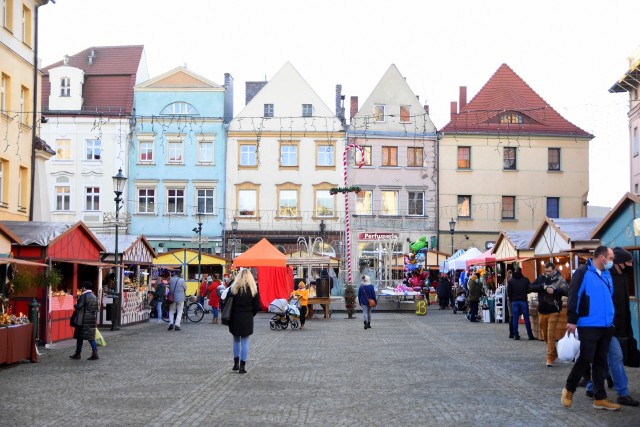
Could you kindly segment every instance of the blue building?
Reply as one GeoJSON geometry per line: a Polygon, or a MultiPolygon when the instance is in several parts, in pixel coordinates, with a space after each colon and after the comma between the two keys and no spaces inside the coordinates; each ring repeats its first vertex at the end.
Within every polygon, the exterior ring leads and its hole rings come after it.
{"type": "Polygon", "coordinates": [[[136,86],[134,97],[134,112],[135,124],[129,148],[129,165],[127,210],[130,214],[129,234],[143,234],[159,254],[173,249],[198,248],[198,222],[202,224],[202,252],[223,255],[222,247],[225,219],[225,179],[226,137],[225,124],[232,119],[233,78],[225,73],[225,85],[221,86],[183,67],[179,67],[136,86]]]}

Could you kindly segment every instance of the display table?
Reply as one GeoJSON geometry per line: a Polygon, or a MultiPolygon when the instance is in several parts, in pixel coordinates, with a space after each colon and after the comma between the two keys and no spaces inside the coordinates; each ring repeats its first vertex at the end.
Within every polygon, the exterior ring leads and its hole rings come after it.
{"type": "Polygon", "coordinates": [[[329,319],[330,315],[330,309],[329,311],[330,303],[330,297],[309,297],[307,304],[307,311],[306,318],[312,318],[314,313],[313,304],[319,304],[324,306],[325,314],[325,319],[329,319]]]}
{"type": "Polygon", "coordinates": [[[25,324],[6,327],[0,327],[0,364],[12,364],[27,359],[33,362],[37,362],[37,354],[32,324],[25,324]]]}
{"type": "Polygon", "coordinates": [[[420,292],[412,291],[408,291],[400,292],[384,289],[377,297],[389,297],[396,302],[396,311],[400,311],[400,307],[402,300],[406,301],[408,297],[412,297],[413,302],[415,302],[417,296],[422,294],[420,292]]]}

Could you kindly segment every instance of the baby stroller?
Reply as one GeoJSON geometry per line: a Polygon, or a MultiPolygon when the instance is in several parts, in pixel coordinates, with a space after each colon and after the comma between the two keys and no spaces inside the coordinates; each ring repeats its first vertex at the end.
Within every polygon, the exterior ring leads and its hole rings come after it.
{"type": "Polygon", "coordinates": [[[453,313],[455,314],[459,311],[466,313],[469,307],[468,305],[466,291],[461,287],[457,287],[455,291],[456,296],[453,307],[453,313]]]}
{"type": "Polygon", "coordinates": [[[269,304],[268,312],[275,314],[270,321],[270,330],[280,330],[287,329],[290,324],[292,330],[298,329],[300,325],[299,320],[300,313],[297,306],[298,300],[297,298],[289,300],[285,299],[276,299],[269,304]]]}

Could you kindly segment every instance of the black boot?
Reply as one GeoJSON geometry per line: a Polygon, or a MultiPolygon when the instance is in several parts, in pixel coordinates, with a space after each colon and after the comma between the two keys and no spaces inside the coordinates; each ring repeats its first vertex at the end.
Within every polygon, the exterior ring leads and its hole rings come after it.
{"type": "Polygon", "coordinates": [[[234,364],[232,370],[235,371],[239,370],[239,357],[234,357],[234,364]]]}
{"type": "Polygon", "coordinates": [[[240,374],[247,373],[246,368],[245,370],[245,365],[246,361],[240,361],[239,372],[240,374]]]}
{"type": "Polygon", "coordinates": [[[364,328],[366,331],[367,327],[367,322],[366,321],[362,322],[364,323],[364,328]]]}
{"type": "Polygon", "coordinates": [[[368,322],[367,323],[367,328],[370,329],[371,327],[370,321],[368,322]]]}
{"type": "Polygon", "coordinates": [[[70,356],[70,358],[76,360],[80,360],[81,358],[81,354],[79,353],[75,353],[75,354],[70,356]]]}
{"type": "Polygon", "coordinates": [[[92,355],[86,360],[99,360],[99,357],[97,351],[93,352],[92,351],[92,355]]]}

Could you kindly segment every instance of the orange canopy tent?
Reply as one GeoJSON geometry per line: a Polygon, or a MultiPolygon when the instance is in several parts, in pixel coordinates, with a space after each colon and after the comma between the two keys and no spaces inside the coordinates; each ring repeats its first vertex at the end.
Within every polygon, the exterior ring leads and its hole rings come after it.
{"type": "Polygon", "coordinates": [[[277,249],[265,238],[264,238],[244,253],[233,259],[233,266],[237,268],[240,267],[256,267],[258,271],[258,280],[260,300],[263,309],[266,309],[271,302],[275,299],[282,298],[288,298],[293,289],[293,270],[285,265],[287,257],[277,249]]]}

